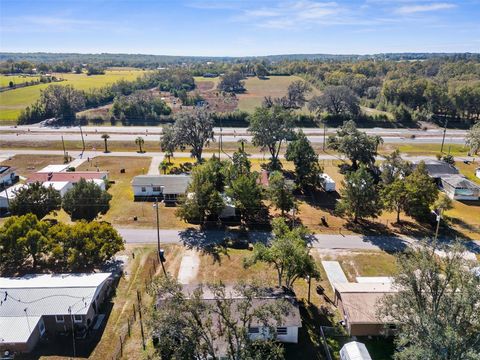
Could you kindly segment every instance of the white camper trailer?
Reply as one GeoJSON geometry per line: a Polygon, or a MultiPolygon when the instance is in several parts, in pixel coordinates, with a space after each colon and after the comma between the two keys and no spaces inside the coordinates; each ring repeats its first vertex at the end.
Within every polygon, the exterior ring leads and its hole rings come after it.
{"type": "Polygon", "coordinates": [[[340,360],[372,360],[371,356],[363,343],[356,342],[355,340],[344,345],[340,351],[340,360]]]}
{"type": "Polygon", "coordinates": [[[322,180],[322,185],[325,191],[328,192],[334,192],[336,191],[336,187],[335,182],[329,175],[324,173],[319,175],[321,182],[322,180]]]}

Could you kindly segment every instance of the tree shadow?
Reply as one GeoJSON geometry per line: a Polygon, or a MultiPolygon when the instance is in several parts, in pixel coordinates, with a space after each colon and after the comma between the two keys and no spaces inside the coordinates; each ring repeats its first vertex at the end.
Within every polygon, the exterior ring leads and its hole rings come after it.
{"type": "Polygon", "coordinates": [[[200,230],[192,228],[189,228],[180,232],[179,235],[183,245],[189,249],[194,249],[201,252],[203,254],[211,255],[215,264],[215,262],[221,263],[221,254],[228,255],[224,243],[225,239],[227,236],[226,232],[217,230],[215,231],[200,230]]]}

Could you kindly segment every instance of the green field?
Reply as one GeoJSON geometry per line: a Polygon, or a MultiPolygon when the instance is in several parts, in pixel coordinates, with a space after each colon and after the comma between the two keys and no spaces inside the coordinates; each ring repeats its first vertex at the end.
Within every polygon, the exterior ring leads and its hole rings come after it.
{"type": "MultiPolygon", "coordinates": [[[[51,84],[39,84],[41,85],[30,86],[18,89],[7,91],[0,93],[0,121],[15,121],[22,110],[36,101],[39,97],[41,91],[51,84]]],[[[134,80],[145,71],[139,70],[128,70],[116,70],[108,71],[103,75],[88,76],[85,74],[56,74],[57,78],[62,78],[66,81],[56,83],[62,85],[71,85],[80,90],[85,90],[102,87],[122,79],[129,80],[134,80]]]]}
{"type": "Polygon", "coordinates": [[[17,85],[22,84],[26,82],[35,81],[39,80],[39,76],[30,76],[22,75],[24,76],[19,75],[11,76],[4,75],[0,75],[0,87],[5,87],[9,86],[10,81],[14,81],[12,82],[17,85]]]}
{"type": "MultiPolygon", "coordinates": [[[[239,110],[249,112],[253,112],[255,108],[261,106],[262,102],[265,97],[270,96],[273,98],[286,96],[288,87],[294,80],[303,80],[299,77],[295,76],[272,76],[263,80],[256,77],[251,77],[245,80],[245,86],[247,90],[245,93],[238,95],[239,102],[238,107],[239,110]]],[[[311,93],[315,95],[319,93],[315,88],[311,93]]]]}

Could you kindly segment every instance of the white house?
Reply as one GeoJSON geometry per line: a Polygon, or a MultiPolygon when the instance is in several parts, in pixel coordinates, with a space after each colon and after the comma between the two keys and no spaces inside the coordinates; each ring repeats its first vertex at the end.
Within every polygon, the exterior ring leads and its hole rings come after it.
{"type": "Polygon", "coordinates": [[[8,186],[13,185],[17,178],[14,169],[9,166],[6,166],[0,165],[0,188],[8,186]]]}
{"type": "MultiPolygon", "coordinates": [[[[302,325],[299,307],[295,294],[282,288],[266,288],[262,296],[256,297],[251,301],[251,312],[258,308],[264,306],[280,301],[284,301],[288,309],[282,318],[280,324],[272,324],[276,329],[276,339],[281,342],[288,343],[298,343],[298,332],[302,325]]],[[[271,337],[267,328],[260,323],[253,321],[248,330],[249,337],[252,339],[265,339],[271,337]]],[[[232,286],[226,286],[225,293],[229,300],[233,316],[238,312],[237,307],[243,298],[232,286]]],[[[215,294],[206,287],[202,287],[202,300],[207,303],[213,303],[218,300],[215,294]]],[[[182,291],[188,299],[199,286],[199,285],[183,285],[182,291]]],[[[157,300],[157,307],[161,307],[167,299],[160,296],[157,300]]],[[[212,331],[219,331],[218,327],[214,320],[212,326],[212,331]]],[[[219,337],[218,342],[219,347],[222,348],[222,335],[218,332],[219,337]]]]}
{"type": "Polygon", "coordinates": [[[336,190],[336,185],[334,180],[327,174],[323,173],[324,174],[319,174],[320,179],[322,183],[322,186],[326,192],[335,192],[336,190]]]}
{"type": "Polygon", "coordinates": [[[62,333],[74,327],[75,331],[84,331],[95,324],[100,311],[99,307],[107,297],[111,282],[109,273],[79,273],[75,274],[30,274],[20,277],[0,278],[0,340],[0,351],[21,352],[31,352],[41,338],[47,339],[56,333],[62,333]]]}
{"type": "Polygon", "coordinates": [[[8,209],[9,207],[9,202],[16,198],[16,192],[25,187],[27,186],[23,184],[17,184],[12,186],[1,191],[0,192],[0,211],[4,211],[8,209]]]}
{"type": "Polygon", "coordinates": [[[131,181],[135,201],[153,201],[157,198],[166,202],[176,202],[179,195],[185,194],[185,193],[192,178],[188,175],[140,175],[133,178],[132,183],[131,181]]]}
{"type": "Polygon", "coordinates": [[[445,192],[451,199],[460,200],[478,200],[480,196],[480,186],[460,175],[455,175],[448,177],[441,177],[441,183],[442,187],[445,192]]]}
{"type": "Polygon", "coordinates": [[[51,187],[60,192],[61,197],[63,197],[67,191],[73,187],[73,183],[66,181],[57,181],[55,182],[47,181],[43,183],[42,182],[42,186],[46,188],[51,187]]]}

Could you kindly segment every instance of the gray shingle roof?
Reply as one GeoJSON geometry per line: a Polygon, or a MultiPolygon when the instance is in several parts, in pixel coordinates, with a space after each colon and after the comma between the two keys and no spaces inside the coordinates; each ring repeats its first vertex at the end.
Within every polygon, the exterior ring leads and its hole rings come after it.
{"type": "Polygon", "coordinates": [[[132,186],[164,186],[163,194],[180,194],[185,193],[190,182],[192,178],[188,175],[140,175],[133,178],[132,182],[132,186]]]}
{"type": "Polygon", "coordinates": [[[479,186],[466,178],[462,176],[458,175],[457,176],[453,176],[447,177],[442,178],[442,182],[444,182],[456,188],[470,189],[474,190],[476,189],[480,189],[480,186],[479,186]]]}
{"type": "MultiPolygon", "coordinates": [[[[442,177],[446,175],[452,175],[459,174],[458,169],[454,166],[442,161],[430,159],[422,161],[425,163],[426,169],[429,175],[429,176],[437,178],[442,177]]],[[[419,161],[413,163],[415,167],[421,162],[419,161]]]]}

